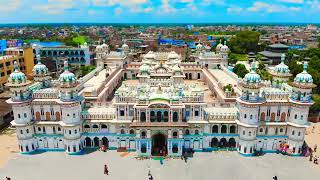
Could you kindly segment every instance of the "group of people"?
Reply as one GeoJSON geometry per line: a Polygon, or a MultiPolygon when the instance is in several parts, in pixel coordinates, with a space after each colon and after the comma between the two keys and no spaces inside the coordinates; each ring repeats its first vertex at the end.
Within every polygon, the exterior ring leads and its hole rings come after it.
{"type": "Polygon", "coordinates": [[[317,145],[315,145],[313,151],[312,150],[310,147],[310,152],[311,152],[309,157],[309,161],[312,162],[312,160],[314,164],[318,165],[319,161],[319,157],[316,155],[312,155],[314,154],[312,153],[317,151],[317,145]]]}

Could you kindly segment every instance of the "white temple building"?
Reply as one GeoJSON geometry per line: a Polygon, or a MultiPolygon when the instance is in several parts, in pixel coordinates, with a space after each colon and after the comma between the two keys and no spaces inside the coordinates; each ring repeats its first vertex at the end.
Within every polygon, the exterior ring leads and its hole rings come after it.
{"type": "Polygon", "coordinates": [[[202,51],[201,44],[197,46],[196,62],[181,62],[181,56],[173,52],[150,52],[145,54],[141,62],[132,62],[127,55],[131,50],[127,44],[122,46],[123,52],[111,52],[107,44],[97,46],[97,68],[81,79],[77,79],[74,73],[69,70],[67,61],[64,65],[64,71],[57,80],[51,79],[48,69],[42,64],[39,58],[33,72],[34,82],[29,81],[16,64],[7,84],[11,92],[11,98],[7,102],[13,107],[14,117],[12,124],[16,129],[21,153],[27,154],[39,151],[64,151],[70,154],[80,154],[88,148],[97,148],[103,145],[111,150],[126,151],[133,151],[142,156],[156,156],[161,155],[180,156],[183,151],[192,149],[197,152],[224,149],[234,150],[243,155],[250,156],[257,150],[265,152],[276,152],[283,143],[288,144],[291,155],[297,155],[301,153],[304,140],[305,131],[309,124],[307,120],[309,108],[313,103],[311,97],[311,90],[315,87],[311,75],[307,73],[307,64],[304,65],[304,71],[296,76],[293,83],[288,81],[291,75],[287,66],[283,62],[270,70],[276,84],[261,80],[260,76],[256,72],[256,64],[252,63],[252,69],[242,80],[226,68],[229,48],[225,45],[219,44],[215,53],[202,51]]]}

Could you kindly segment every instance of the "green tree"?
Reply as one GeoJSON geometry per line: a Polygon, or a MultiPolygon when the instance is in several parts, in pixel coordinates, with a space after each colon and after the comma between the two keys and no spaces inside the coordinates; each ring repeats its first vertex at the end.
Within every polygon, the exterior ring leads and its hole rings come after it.
{"type": "Polygon", "coordinates": [[[229,43],[228,43],[230,47],[232,52],[241,54],[245,54],[251,52],[257,52],[258,50],[258,45],[259,41],[260,33],[252,31],[247,31],[248,30],[244,31],[237,32],[235,36],[230,39],[229,43]]]}
{"type": "Polygon", "coordinates": [[[242,78],[248,73],[250,72],[246,69],[245,65],[241,64],[236,64],[233,70],[235,74],[236,74],[240,77],[242,78]]]}

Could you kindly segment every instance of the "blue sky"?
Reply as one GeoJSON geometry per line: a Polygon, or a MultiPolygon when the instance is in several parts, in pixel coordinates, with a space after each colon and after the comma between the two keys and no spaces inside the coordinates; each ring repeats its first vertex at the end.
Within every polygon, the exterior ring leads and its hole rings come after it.
{"type": "Polygon", "coordinates": [[[320,0],[0,0],[1,5],[0,10],[1,14],[0,19],[0,23],[32,23],[63,22],[67,23],[78,22],[135,23],[187,23],[244,22],[279,22],[320,23],[320,0]]]}

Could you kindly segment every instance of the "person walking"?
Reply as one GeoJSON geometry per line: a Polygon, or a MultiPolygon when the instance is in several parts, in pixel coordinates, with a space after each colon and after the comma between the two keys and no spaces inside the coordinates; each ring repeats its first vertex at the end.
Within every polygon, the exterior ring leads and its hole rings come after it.
{"type": "Polygon", "coordinates": [[[109,173],[107,165],[105,163],[104,168],[104,174],[108,175],[109,173]]]}
{"type": "Polygon", "coordinates": [[[273,180],[278,180],[278,178],[279,177],[275,176],[274,175],[273,180]]]}
{"type": "Polygon", "coordinates": [[[315,144],[314,148],[314,152],[316,152],[317,148],[317,144],[315,144]]]}
{"type": "Polygon", "coordinates": [[[149,180],[153,180],[153,176],[151,175],[150,174],[149,180]]]}
{"type": "Polygon", "coordinates": [[[313,157],[313,153],[311,153],[309,157],[309,161],[312,162],[313,157]]]}

